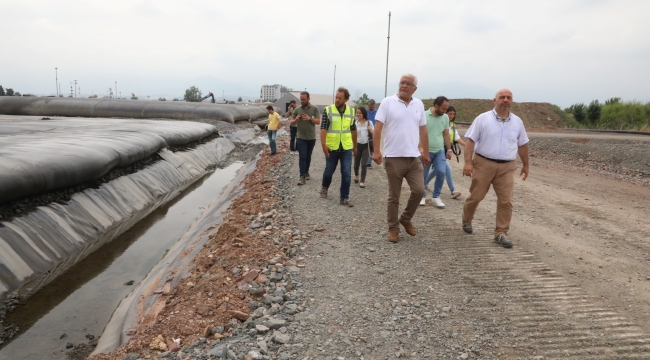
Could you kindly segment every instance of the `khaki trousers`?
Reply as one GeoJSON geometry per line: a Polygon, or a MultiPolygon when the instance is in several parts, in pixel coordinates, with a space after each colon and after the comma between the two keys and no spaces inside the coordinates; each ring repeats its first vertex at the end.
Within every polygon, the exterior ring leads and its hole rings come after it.
{"type": "Polygon", "coordinates": [[[415,213],[424,194],[424,189],[423,166],[419,157],[393,157],[389,158],[385,158],[385,168],[388,181],[389,190],[387,208],[387,220],[390,231],[400,231],[399,221],[410,222],[415,213]],[[401,216],[398,219],[399,207],[399,203],[401,192],[403,179],[406,179],[411,191],[407,204],[401,216]]]}
{"type": "Polygon", "coordinates": [[[463,220],[467,222],[471,222],[479,203],[483,200],[491,185],[493,186],[497,199],[496,227],[494,233],[495,237],[501,234],[507,235],[512,216],[512,200],[514,185],[514,177],[516,166],[516,161],[504,163],[497,163],[479,156],[475,155],[472,162],[474,168],[474,172],[470,188],[470,194],[466,199],[463,210],[463,220]]]}

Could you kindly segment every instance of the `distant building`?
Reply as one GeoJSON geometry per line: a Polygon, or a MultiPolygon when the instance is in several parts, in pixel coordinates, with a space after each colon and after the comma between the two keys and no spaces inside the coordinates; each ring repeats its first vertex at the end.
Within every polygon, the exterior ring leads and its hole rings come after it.
{"type": "MultiPolygon", "coordinates": [[[[297,92],[290,91],[276,100],[273,104],[274,107],[279,108],[285,113],[291,100],[295,100],[300,106],[300,91],[295,91],[297,92]]],[[[318,108],[321,113],[325,107],[334,104],[334,97],[330,94],[326,95],[320,94],[314,94],[310,93],[310,103],[318,108]]],[[[355,107],[358,105],[353,101],[348,99],[347,105],[350,106],[355,107]]]]}
{"type": "Polygon", "coordinates": [[[261,90],[260,97],[262,101],[273,101],[280,98],[287,93],[294,89],[278,84],[273,85],[262,85],[261,90]]]}

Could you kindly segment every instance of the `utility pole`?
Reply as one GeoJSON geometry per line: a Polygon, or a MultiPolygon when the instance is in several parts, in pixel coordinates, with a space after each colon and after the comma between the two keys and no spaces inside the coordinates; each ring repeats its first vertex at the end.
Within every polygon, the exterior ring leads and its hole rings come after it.
{"type": "Polygon", "coordinates": [[[115,92],[116,98],[118,93],[117,86],[117,81],[115,81],[115,92]]]}
{"type": "Polygon", "coordinates": [[[332,103],[336,102],[335,101],[335,93],[336,85],[335,87],[336,79],[336,66],[335,64],[334,71],[334,75],[333,92],[333,98],[332,103]]]}
{"type": "Polygon", "coordinates": [[[58,93],[59,95],[57,96],[62,97],[61,86],[60,82],[59,84],[58,82],[58,93]]]}
{"type": "Polygon", "coordinates": [[[55,84],[56,90],[56,94],[57,98],[59,97],[58,82],[58,69],[59,68],[55,67],[55,76],[56,80],[55,84]]]}
{"type": "Polygon", "coordinates": [[[77,95],[77,80],[74,80],[74,84],[75,88],[74,96],[76,99],[77,95]]]}
{"type": "Polygon", "coordinates": [[[70,82],[71,88],[71,92],[70,97],[74,96],[73,95],[73,82],[70,82]]]}
{"type": "Polygon", "coordinates": [[[388,38],[387,47],[387,53],[386,70],[385,89],[385,96],[383,97],[387,97],[387,88],[388,68],[389,55],[390,35],[390,28],[391,12],[389,12],[388,31],[388,35],[387,40],[388,38]]]}

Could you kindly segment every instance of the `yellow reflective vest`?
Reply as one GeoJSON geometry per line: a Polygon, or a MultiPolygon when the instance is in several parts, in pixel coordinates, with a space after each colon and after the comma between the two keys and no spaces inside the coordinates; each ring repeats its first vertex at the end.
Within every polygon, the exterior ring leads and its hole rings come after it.
{"type": "Polygon", "coordinates": [[[339,145],[340,143],[344,150],[349,150],[353,149],[353,141],[350,128],[355,119],[356,110],[353,108],[346,105],[345,111],[341,115],[334,104],[325,108],[329,121],[329,127],[327,131],[326,142],[327,147],[333,150],[339,150],[339,145]]]}
{"type": "Polygon", "coordinates": [[[453,144],[455,142],[455,138],[456,130],[455,125],[453,122],[450,126],[449,131],[450,129],[450,142],[453,144]]]}

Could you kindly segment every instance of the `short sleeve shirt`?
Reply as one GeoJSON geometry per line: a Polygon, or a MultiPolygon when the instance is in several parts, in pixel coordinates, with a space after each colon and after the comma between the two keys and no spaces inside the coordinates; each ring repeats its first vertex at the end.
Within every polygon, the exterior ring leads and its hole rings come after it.
{"type": "Polygon", "coordinates": [[[443,134],[444,130],[449,129],[449,119],[447,113],[437,117],[433,112],[432,114],[433,108],[426,111],[426,126],[428,134],[429,143],[429,147],[428,151],[434,153],[444,150],[444,138],[443,134]]]}
{"type": "Polygon", "coordinates": [[[384,157],[419,157],[420,153],[418,147],[420,139],[419,134],[419,128],[426,125],[424,105],[421,100],[414,98],[407,104],[403,101],[396,94],[383,99],[376,115],[375,120],[384,124],[384,157]]]}
{"type": "MultiPolygon", "coordinates": [[[[297,124],[297,138],[307,140],[316,140],[316,126],[311,121],[307,120],[298,120],[297,124]]],[[[292,113],[292,119],[301,114],[307,114],[309,117],[320,118],[319,111],[317,107],[310,104],[308,107],[304,108],[302,106],[298,106],[292,113]]]]}
{"type": "Polygon", "coordinates": [[[268,130],[277,130],[280,122],[280,117],[278,113],[277,112],[273,112],[273,114],[269,114],[268,121],[268,130]]]}
{"type": "Polygon", "coordinates": [[[495,110],[492,110],[481,114],[474,120],[465,135],[465,138],[469,138],[473,140],[475,144],[475,153],[491,159],[500,160],[515,160],[518,152],[518,147],[527,144],[529,140],[522,120],[514,114],[510,113],[509,117],[504,121],[499,118],[495,110]]]}
{"type": "Polygon", "coordinates": [[[371,121],[372,124],[375,125],[375,121],[376,115],[378,111],[378,109],[372,110],[374,111],[367,110],[367,120],[371,121]]]}

